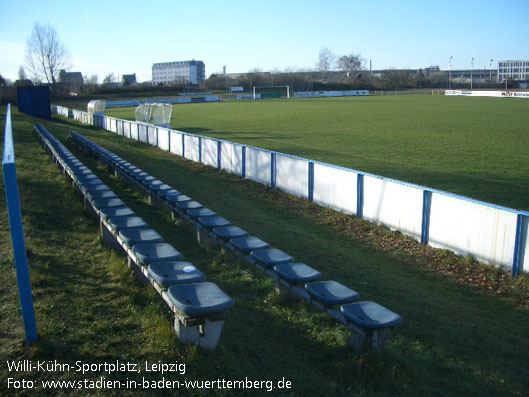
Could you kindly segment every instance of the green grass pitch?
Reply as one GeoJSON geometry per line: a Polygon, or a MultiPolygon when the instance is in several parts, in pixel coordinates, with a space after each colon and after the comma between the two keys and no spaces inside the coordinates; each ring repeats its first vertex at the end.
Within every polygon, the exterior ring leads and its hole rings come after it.
{"type": "MultiPolygon", "coordinates": [[[[529,101],[521,99],[452,97],[411,95],[407,96],[378,96],[347,98],[300,99],[261,101],[237,101],[196,105],[174,105],[171,124],[172,128],[308,158],[435,188],[518,209],[529,210],[529,101]]],[[[134,120],[134,108],[107,109],[107,115],[134,120]]]]}

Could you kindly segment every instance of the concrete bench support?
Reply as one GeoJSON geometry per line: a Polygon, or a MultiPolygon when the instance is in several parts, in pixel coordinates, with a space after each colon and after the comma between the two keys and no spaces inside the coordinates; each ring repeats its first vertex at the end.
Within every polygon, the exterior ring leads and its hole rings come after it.
{"type": "Polygon", "coordinates": [[[369,351],[374,351],[378,352],[382,351],[389,337],[391,329],[402,322],[402,317],[375,302],[365,301],[366,302],[352,303],[341,306],[341,311],[348,321],[348,326],[351,331],[350,343],[352,348],[358,353],[369,351]]]}
{"type": "Polygon", "coordinates": [[[221,335],[225,321],[223,320],[212,321],[205,319],[203,324],[186,326],[184,321],[177,316],[175,316],[174,329],[181,343],[191,343],[197,345],[206,350],[215,350],[221,335]]]}

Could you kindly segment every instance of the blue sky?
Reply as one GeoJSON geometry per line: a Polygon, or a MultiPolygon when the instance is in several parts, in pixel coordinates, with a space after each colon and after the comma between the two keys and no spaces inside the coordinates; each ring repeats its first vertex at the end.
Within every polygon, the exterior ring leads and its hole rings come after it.
{"type": "Polygon", "coordinates": [[[303,1],[299,0],[235,1],[178,1],[108,1],[92,0],[86,1],[0,0],[0,75],[16,80],[19,66],[23,65],[26,42],[35,22],[52,24],[71,54],[72,71],[80,71],[85,75],[98,74],[100,81],[108,74],[136,73],[140,81],[150,80],[152,63],[193,59],[204,60],[207,76],[220,71],[225,64],[229,73],[243,72],[257,68],[267,71],[308,69],[315,66],[320,48],[327,47],[337,56],[358,52],[368,63],[372,60],[373,69],[394,68],[418,68],[437,65],[446,70],[451,55],[454,69],[469,68],[473,56],[475,68],[488,68],[492,57],[495,63],[501,59],[529,59],[529,0],[431,0],[427,1],[395,0],[303,1]]]}

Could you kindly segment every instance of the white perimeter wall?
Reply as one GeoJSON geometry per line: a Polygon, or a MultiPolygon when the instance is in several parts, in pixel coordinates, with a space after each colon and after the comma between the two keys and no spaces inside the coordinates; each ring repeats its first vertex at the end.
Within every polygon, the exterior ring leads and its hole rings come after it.
{"type": "Polygon", "coordinates": [[[276,175],[276,187],[281,190],[299,197],[308,198],[309,174],[309,161],[278,154],[276,156],[276,165],[275,169],[276,175]]]}
{"type": "Polygon", "coordinates": [[[218,167],[218,141],[213,139],[206,138],[202,138],[202,163],[214,167],[218,167]]]}
{"type": "Polygon", "coordinates": [[[443,194],[433,193],[431,205],[429,237],[429,244],[434,247],[448,249],[464,255],[472,254],[479,260],[511,267],[513,260],[515,238],[517,218],[517,214],[512,212],[443,194]]]}
{"type": "Polygon", "coordinates": [[[364,178],[364,196],[363,217],[367,220],[385,225],[395,230],[399,230],[406,234],[421,239],[422,224],[423,190],[421,189],[383,179],[365,175],[364,178]]]}
{"type": "Polygon", "coordinates": [[[238,175],[242,175],[242,146],[223,141],[221,143],[221,169],[238,175]]]}
{"type": "Polygon", "coordinates": [[[271,177],[271,153],[266,151],[258,150],[253,148],[247,147],[246,152],[246,178],[250,179],[257,182],[262,183],[266,185],[270,185],[271,177]]]}
{"type": "Polygon", "coordinates": [[[350,214],[356,214],[357,208],[357,182],[358,174],[355,172],[318,163],[314,163],[314,180],[313,201],[318,204],[324,206],[350,214]]]}
{"type": "Polygon", "coordinates": [[[184,157],[190,160],[197,162],[199,161],[199,138],[195,136],[185,135],[184,136],[184,157]]]}

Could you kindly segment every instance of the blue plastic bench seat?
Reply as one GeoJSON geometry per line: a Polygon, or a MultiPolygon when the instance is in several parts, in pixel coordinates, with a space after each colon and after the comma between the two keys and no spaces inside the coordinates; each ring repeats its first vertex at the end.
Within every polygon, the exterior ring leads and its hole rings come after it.
{"type": "Polygon", "coordinates": [[[311,282],[319,280],[323,276],[320,272],[314,269],[303,263],[289,263],[276,265],[274,267],[275,272],[279,275],[279,277],[287,281],[292,284],[298,284],[311,282]]]}
{"type": "Polygon", "coordinates": [[[357,292],[335,281],[319,281],[306,284],[305,288],[310,295],[316,300],[327,306],[332,306],[351,302],[358,299],[361,296],[357,292]]]}
{"type": "Polygon", "coordinates": [[[125,204],[121,199],[117,198],[101,198],[99,199],[94,199],[92,203],[95,208],[99,209],[107,207],[121,207],[125,206],[125,204]]]}
{"type": "Polygon", "coordinates": [[[165,196],[165,200],[173,204],[177,202],[191,201],[193,200],[189,197],[185,195],[181,194],[170,194],[165,196]]]}
{"type": "Polygon", "coordinates": [[[84,189],[89,192],[102,191],[109,191],[111,190],[108,186],[103,183],[99,183],[101,184],[89,185],[84,189]]]}
{"type": "Polygon", "coordinates": [[[170,185],[163,183],[159,184],[151,184],[149,187],[153,190],[157,192],[163,191],[174,190],[170,185]]]}
{"type": "Polygon", "coordinates": [[[91,189],[92,186],[98,186],[104,184],[101,180],[97,179],[89,179],[87,180],[78,180],[78,182],[82,185],[84,189],[91,189]]]}
{"type": "Polygon", "coordinates": [[[402,317],[377,303],[369,301],[352,303],[341,306],[341,310],[345,317],[361,328],[366,329],[372,329],[387,328],[395,326],[402,322],[402,317]]]}
{"type": "Polygon", "coordinates": [[[155,181],[159,181],[154,176],[150,175],[149,175],[142,178],[141,182],[146,185],[148,185],[153,182],[155,181]]]}
{"type": "Polygon", "coordinates": [[[217,237],[225,241],[227,241],[233,238],[244,237],[248,236],[248,233],[242,229],[236,226],[224,226],[220,227],[215,227],[211,230],[217,237]]]}
{"type": "Polygon", "coordinates": [[[195,219],[199,217],[216,216],[216,213],[209,209],[204,207],[200,207],[202,208],[198,208],[188,209],[186,213],[189,217],[195,219]]]}
{"type": "MultiPolygon", "coordinates": [[[[131,247],[136,244],[157,243],[161,243],[164,241],[163,237],[159,235],[156,231],[152,229],[138,228],[134,228],[120,227],[119,234],[120,238],[128,245],[131,247]]],[[[110,218],[120,221],[127,218],[122,217],[118,218],[110,218]]],[[[141,219],[141,218],[134,217],[134,218],[141,219]]]]}
{"type": "Polygon", "coordinates": [[[192,201],[185,201],[175,202],[174,205],[177,209],[181,211],[185,211],[191,209],[196,209],[201,208],[204,206],[203,205],[195,201],[191,200],[192,201]]]}
{"type": "Polygon", "coordinates": [[[171,188],[171,189],[164,190],[160,190],[156,192],[160,197],[165,197],[169,195],[181,195],[181,192],[175,189],[171,188]]]}
{"type": "Polygon", "coordinates": [[[146,178],[151,176],[146,172],[142,171],[143,172],[137,173],[134,176],[134,177],[136,180],[141,181],[146,178]]]}
{"type": "Polygon", "coordinates": [[[295,261],[295,259],[289,255],[278,249],[266,249],[264,250],[256,250],[251,252],[250,255],[261,264],[267,267],[272,267],[278,264],[291,263],[295,261]]]}
{"type": "Polygon", "coordinates": [[[166,262],[159,262],[151,263],[148,267],[148,271],[149,275],[165,288],[167,288],[174,284],[197,283],[205,280],[205,275],[189,262],[185,261],[170,261],[166,262]]]}
{"type": "Polygon", "coordinates": [[[101,182],[99,183],[103,183],[98,176],[92,173],[88,173],[77,175],[74,173],[75,177],[81,182],[84,181],[93,180],[97,180],[101,182]]]}
{"type": "Polygon", "coordinates": [[[161,185],[165,183],[154,177],[148,177],[143,180],[142,181],[143,184],[150,188],[154,188],[154,186],[161,185]]]}
{"type": "Polygon", "coordinates": [[[92,200],[100,198],[117,198],[117,196],[113,191],[109,190],[101,190],[97,191],[87,191],[87,194],[88,198],[92,200]]]}
{"type": "Polygon", "coordinates": [[[108,218],[108,222],[111,228],[116,231],[120,231],[123,229],[143,229],[148,228],[148,224],[141,218],[136,216],[119,216],[117,217],[112,217],[108,218]]]}
{"type": "Polygon", "coordinates": [[[258,250],[265,250],[271,247],[270,245],[262,240],[256,237],[242,237],[240,238],[233,238],[230,242],[235,248],[245,254],[249,254],[251,251],[258,250]]]}
{"type": "Polygon", "coordinates": [[[223,218],[218,216],[208,216],[206,217],[198,217],[198,221],[201,225],[210,230],[215,227],[230,226],[231,224],[230,222],[223,218]]]}
{"type": "Polygon", "coordinates": [[[190,284],[174,285],[168,288],[168,295],[171,301],[179,311],[188,317],[206,316],[211,314],[223,312],[228,310],[234,305],[234,301],[215,284],[210,282],[203,282],[190,284]]]}
{"type": "Polygon", "coordinates": [[[103,219],[107,219],[111,217],[131,216],[135,216],[136,215],[134,211],[127,207],[110,207],[106,208],[102,208],[100,211],[100,214],[103,219]]]}
{"type": "Polygon", "coordinates": [[[133,251],[138,259],[144,264],[147,265],[153,262],[173,261],[182,260],[183,258],[183,254],[176,250],[172,245],[165,243],[157,243],[155,244],[137,244],[132,247],[133,251]]]}
{"type": "Polygon", "coordinates": [[[79,177],[80,177],[83,175],[95,175],[91,170],[86,167],[72,167],[71,170],[73,174],[79,177]]]}
{"type": "Polygon", "coordinates": [[[144,171],[142,169],[138,168],[131,168],[133,169],[129,169],[128,173],[133,177],[134,177],[143,173],[144,171]]]}

